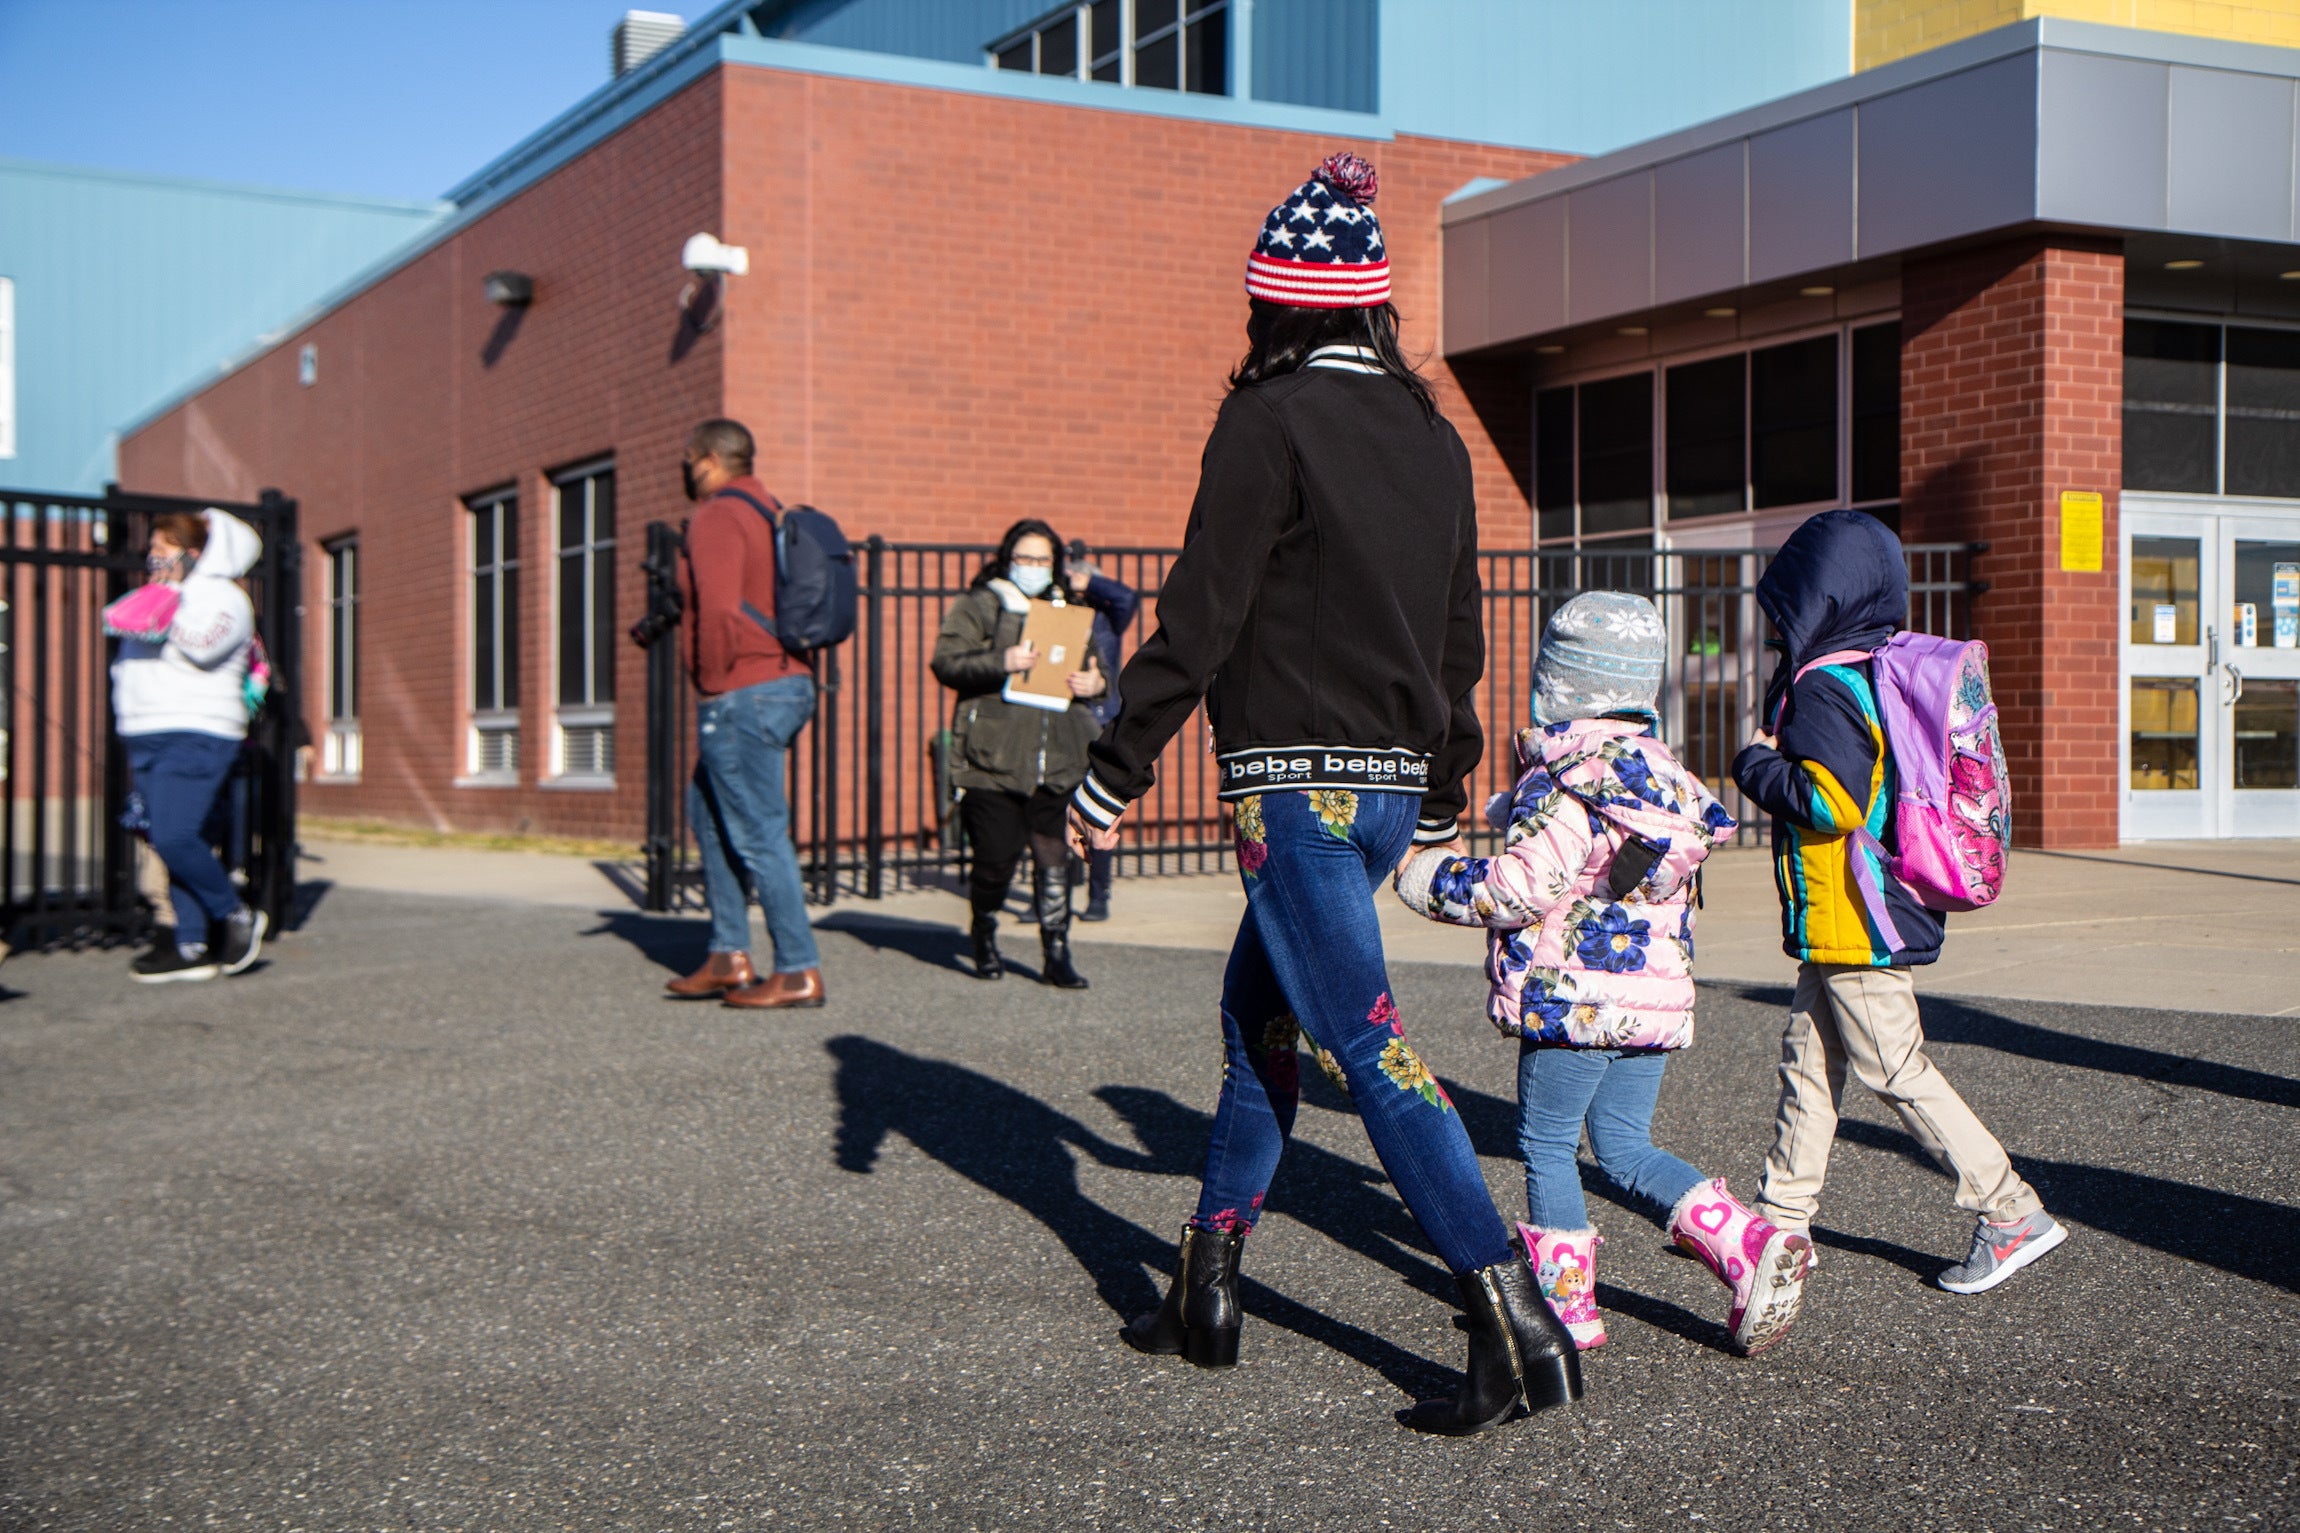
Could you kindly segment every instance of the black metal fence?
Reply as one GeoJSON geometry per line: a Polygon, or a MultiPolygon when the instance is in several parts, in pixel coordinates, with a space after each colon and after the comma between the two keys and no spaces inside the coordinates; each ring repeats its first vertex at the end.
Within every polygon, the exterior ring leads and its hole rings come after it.
{"type": "MultiPolygon", "coordinates": [[[[857,635],[822,657],[816,719],[792,750],[793,829],[811,899],[821,903],[955,883],[966,862],[941,765],[952,705],[928,666],[940,620],[992,550],[979,544],[897,544],[876,537],[854,545],[864,587],[857,635]]],[[[1663,694],[1664,734],[1744,822],[1742,838],[1754,841],[1760,829],[1728,778],[1731,759],[1754,727],[1769,669],[1754,594],[1770,550],[1489,550],[1481,554],[1488,660],[1480,704],[1489,746],[1471,784],[1472,843],[1493,843],[1478,807],[1514,777],[1510,732],[1529,719],[1531,663],[1539,634],[1556,604],[1585,589],[1630,590],[1653,598],[1669,623],[1672,659],[1663,694]]],[[[693,761],[693,706],[675,635],[664,635],[649,649],[647,894],[649,909],[672,910],[700,905],[699,881],[684,815],[684,786],[693,761]]],[[[1209,727],[1201,708],[1160,758],[1156,787],[1129,814],[1118,867],[1130,875],[1227,870],[1232,850],[1219,803],[1209,727]]],[[[1956,637],[1970,632],[1972,545],[1921,545],[1907,548],[1911,588],[1910,628],[1956,637]]],[[[1142,594],[1142,613],[1121,642],[1128,653],[1155,627],[1157,598],[1177,549],[1113,548],[1094,551],[1095,565],[1142,594]]],[[[650,526],[647,565],[652,591],[674,580],[681,532],[659,522],[650,526]]]]}
{"type": "MultiPolygon", "coordinates": [[[[16,947],[140,937],[151,926],[152,909],[137,891],[135,838],[119,825],[130,785],[110,703],[111,641],[103,633],[101,609],[140,580],[151,521],[163,513],[200,511],[218,503],[111,492],[98,498],[0,488],[0,833],[0,933],[16,947]]],[[[264,553],[246,581],[274,672],[272,697],[252,728],[225,795],[219,827],[228,861],[277,930],[287,923],[293,899],[296,797],[293,758],[300,742],[302,583],[295,502],[268,490],[258,504],[219,506],[251,524],[263,539],[264,553]]]]}

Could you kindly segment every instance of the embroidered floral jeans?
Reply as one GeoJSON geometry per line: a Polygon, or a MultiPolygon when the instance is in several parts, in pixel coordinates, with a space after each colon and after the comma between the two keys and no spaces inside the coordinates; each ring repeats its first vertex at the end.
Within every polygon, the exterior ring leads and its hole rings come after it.
{"type": "Polygon", "coordinates": [[[1299,1106],[1299,1048],[1309,1048],[1345,1083],[1384,1169],[1441,1259],[1456,1275],[1506,1261],[1511,1239],[1496,1211],[1466,1131],[1449,1097],[1408,1045],[1389,988],[1374,900],[1411,838],[1420,801],[1416,795],[1323,790],[1271,792],[1236,805],[1239,863],[1249,906],[1228,962],[1221,1005],[1227,1060],[1195,1224],[1198,1228],[1250,1230],[1258,1217],[1299,1106]]]}

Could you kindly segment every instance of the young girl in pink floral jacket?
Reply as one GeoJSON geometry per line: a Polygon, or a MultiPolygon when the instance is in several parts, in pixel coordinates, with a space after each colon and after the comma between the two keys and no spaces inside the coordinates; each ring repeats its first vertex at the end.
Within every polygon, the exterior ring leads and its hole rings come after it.
{"type": "Polygon", "coordinates": [[[1753,1354],[1785,1336],[1807,1268],[1808,1243],[1755,1216],[1716,1181],[1651,1142],[1650,1123],[1668,1054],[1691,1043],[1695,994],[1692,972],[1697,870],[1709,851],[1736,831],[1733,818],[1652,732],[1667,633],[1654,606],[1636,595],[1602,592],[1575,596],[1550,619],[1534,669],[1534,725],[1517,736],[1517,785],[1488,804],[1488,819],[1507,834],[1503,854],[1489,860],[1431,848],[1400,866],[1394,886],[1408,906],[1436,921],[1489,928],[1490,1019],[1520,1040],[1519,1140],[1526,1167],[1529,1222],[1519,1229],[1544,1292],[1583,1350],[1605,1340],[1594,1292],[1595,1231],[1589,1224],[1576,1155],[1585,1123],[1600,1168],[1733,1290],[1729,1320],[1735,1348],[1753,1354]]]}

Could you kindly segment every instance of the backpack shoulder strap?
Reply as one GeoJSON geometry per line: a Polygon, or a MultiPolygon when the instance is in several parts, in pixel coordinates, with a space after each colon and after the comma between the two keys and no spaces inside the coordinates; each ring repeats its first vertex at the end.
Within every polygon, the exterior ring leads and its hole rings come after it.
{"type": "MultiPolygon", "coordinates": [[[[1842,650],[1822,655],[1806,662],[1796,670],[1791,685],[1801,681],[1814,670],[1830,666],[1867,662],[1875,659],[1872,651],[1842,650]]],[[[1776,733],[1785,715],[1789,699],[1787,688],[1774,708],[1773,726],[1776,733]]]]}
{"type": "Polygon", "coordinates": [[[739,499],[749,505],[768,521],[770,526],[779,528],[779,520],[774,509],[755,497],[744,491],[729,486],[722,489],[719,494],[739,499]]]}

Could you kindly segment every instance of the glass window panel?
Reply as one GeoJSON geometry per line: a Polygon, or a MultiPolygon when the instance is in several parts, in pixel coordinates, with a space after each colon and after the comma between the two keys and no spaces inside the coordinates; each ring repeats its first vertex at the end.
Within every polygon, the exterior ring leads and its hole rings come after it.
{"type": "Polygon", "coordinates": [[[519,591],[516,570],[508,568],[499,576],[500,588],[498,603],[501,611],[499,677],[500,707],[508,710],[519,705],[519,591]]]}
{"type": "Polygon", "coordinates": [[[612,470],[607,470],[591,477],[591,520],[593,541],[610,542],[615,536],[615,478],[612,470]]]}
{"type": "Polygon", "coordinates": [[[1837,440],[1837,337],[1829,334],[1751,353],[1751,447],[1753,504],[1761,508],[1834,500],[1838,493],[1837,440]]]}
{"type": "Polygon", "coordinates": [[[1033,39],[1026,37],[999,51],[996,56],[997,67],[1002,70],[1029,72],[1033,69],[1033,39]]]}
{"type": "Polygon", "coordinates": [[[1075,76],[1078,71],[1079,30],[1075,14],[1040,29],[1039,40],[1038,72],[1044,75],[1075,76]]]}
{"type": "Polygon", "coordinates": [[[2300,680],[2258,680],[2247,678],[2233,709],[2234,745],[2232,760],[2232,786],[2237,789],[2300,789],[2300,680]]]}
{"type": "Polygon", "coordinates": [[[2287,497],[2300,496],[2300,332],[2230,328],[2226,340],[2224,492],[2229,494],[2287,497]]]}
{"type": "Polygon", "coordinates": [[[1112,83],[1122,83],[1122,58],[1114,57],[1095,64],[1090,71],[1090,76],[1093,80],[1112,83]]]}
{"type": "Polygon", "coordinates": [[[1665,372],[1667,449],[1665,466],[1669,516],[1679,519],[1725,514],[1745,510],[1746,440],[1745,386],[1746,360],[1737,354],[1669,369],[1665,372]]]}
{"type": "Polygon", "coordinates": [[[2235,603],[2230,632],[2233,643],[2239,647],[2300,648],[2300,542],[2238,540],[2235,544],[2235,603]]]}
{"type": "Polygon", "coordinates": [[[1643,373],[1580,386],[1578,412],[1580,529],[1584,536],[1635,530],[1649,532],[1652,524],[1652,375],[1643,373]]]}
{"type": "Polygon", "coordinates": [[[1121,31],[1122,11],[1121,0],[1097,0],[1090,8],[1091,57],[1098,62],[1115,54],[1120,47],[1122,39],[1121,31]]]}
{"type": "Polygon", "coordinates": [[[518,503],[516,499],[508,497],[496,503],[495,517],[499,554],[502,563],[510,565],[516,562],[518,546],[518,503]]]}
{"type": "Polygon", "coordinates": [[[481,573],[475,578],[473,598],[473,706],[475,710],[488,710],[501,706],[498,685],[497,645],[496,578],[490,573],[481,573]]]}
{"type": "Polygon", "coordinates": [[[562,706],[588,703],[588,662],[586,640],[591,628],[586,575],[589,561],[586,553],[578,552],[560,559],[557,624],[559,701],[562,706]]]}
{"type": "Polygon", "coordinates": [[[579,547],[587,541],[588,480],[578,479],[559,485],[559,545],[561,549],[579,547]]]}
{"type": "Polygon", "coordinates": [[[1860,502],[1897,499],[1899,494],[1900,452],[1899,430],[1900,326],[1895,322],[1854,330],[1851,337],[1851,501],[1860,502]]]}
{"type": "Polygon", "coordinates": [[[1227,34],[1228,16],[1218,9],[1190,23],[1187,29],[1185,89],[1196,94],[1228,94],[1227,34]]]}
{"type": "Polygon", "coordinates": [[[1172,24],[1178,19],[1177,0],[1134,0],[1135,34],[1137,42],[1172,24]]]}
{"type": "Polygon", "coordinates": [[[1574,391],[1570,386],[1539,390],[1535,401],[1536,457],[1535,477],[1539,537],[1544,540],[1572,536],[1574,529],[1574,391]]]}
{"type": "Polygon", "coordinates": [[[591,702],[604,705],[614,700],[614,666],[618,648],[616,644],[614,554],[609,546],[600,550],[593,556],[591,573],[592,643],[590,666],[591,702]]]}
{"type": "Polygon", "coordinates": [[[2160,644],[2195,645],[2198,641],[2199,540],[2134,536],[2131,546],[2131,603],[2128,640],[2135,645],[2160,644]]]}
{"type": "Polygon", "coordinates": [[[1138,48],[1135,59],[1135,85],[1148,88],[1177,89],[1179,82],[1179,34],[1171,32],[1138,48]]]}
{"type": "Polygon", "coordinates": [[[2134,319],[2126,321],[2123,417],[2123,486],[2132,489],[2202,493],[2216,492],[2218,368],[2221,341],[2216,327],[2134,319]]]}
{"type": "Polygon", "coordinates": [[[2198,786],[2198,683],[2194,678],[2135,677],[2130,682],[2130,787],[2136,791],[2195,790],[2198,786]]]}

